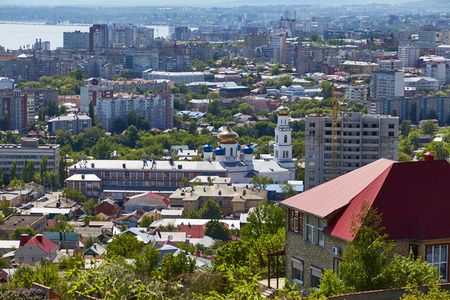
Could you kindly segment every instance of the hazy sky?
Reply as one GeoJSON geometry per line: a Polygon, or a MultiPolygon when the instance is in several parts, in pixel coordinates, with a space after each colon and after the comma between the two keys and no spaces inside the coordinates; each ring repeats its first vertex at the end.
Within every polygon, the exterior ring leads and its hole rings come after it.
{"type": "Polygon", "coordinates": [[[184,0],[168,0],[164,1],[148,0],[130,0],[126,1],[120,0],[98,0],[94,1],[86,0],[67,0],[63,1],[59,0],[17,0],[7,4],[12,5],[24,5],[28,6],[33,5],[58,6],[66,5],[67,6],[179,6],[196,6],[201,7],[224,6],[260,5],[287,5],[296,4],[300,5],[307,4],[342,5],[349,4],[358,4],[381,3],[398,4],[408,2],[412,0],[317,0],[313,1],[307,0],[286,0],[282,1],[272,0],[248,0],[244,2],[240,0],[192,0],[188,2],[184,0]]]}

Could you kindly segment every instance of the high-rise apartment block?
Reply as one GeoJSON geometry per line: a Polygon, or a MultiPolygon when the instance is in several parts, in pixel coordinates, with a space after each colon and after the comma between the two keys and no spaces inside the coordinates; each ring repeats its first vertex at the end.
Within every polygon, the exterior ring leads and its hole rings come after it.
{"type": "Polygon", "coordinates": [[[268,38],[267,35],[263,34],[254,34],[250,35],[246,35],[244,41],[244,56],[249,59],[251,59],[255,58],[255,48],[263,46],[266,46],[268,42],[268,38]]]}
{"type": "Polygon", "coordinates": [[[37,114],[39,109],[44,107],[44,103],[50,100],[53,100],[58,101],[58,89],[54,88],[48,87],[44,89],[32,88],[27,87],[21,91],[23,92],[21,93],[26,93],[29,99],[30,98],[34,98],[34,106],[35,114],[37,114]]]}
{"type": "Polygon", "coordinates": [[[89,28],[89,52],[93,52],[95,48],[106,48],[108,47],[109,39],[109,34],[108,25],[106,24],[95,24],[89,28]]]}
{"type": "Polygon", "coordinates": [[[398,160],[398,130],[399,118],[385,115],[363,115],[359,112],[350,112],[339,115],[337,119],[337,135],[336,154],[333,158],[332,139],[332,119],[331,115],[319,114],[308,115],[305,120],[305,189],[310,189],[322,183],[329,181],[333,178],[333,164],[335,168],[335,176],[339,176],[372,162],[381,158],[385,158],[394,160],[398,160]]]}
{"type": "Polygon", "coordinates": [[[89,112],[89,103],[93,100],[94,112],[98,104],[97,103],[98,99],[113,98],[114,89],[112,86],[100,85],[98,80],[94,78],[88,81],[84,86],[80,88],[80,112],[85,113],[89,112]]]}
{"type": "Polygon", "coordinates": [[[276,62],[278,62],[284,64],[286,60],[286,34],[284,33],[278,33],[276,34],[271,34],[269,37],[270,42],[269,46],[271,55],[271,59],[276,62]]]}
{"type": "Polygon", "coordinates": [[[75,32],[64,32],[63,35],[63,48],[66,49],[73,49],[88,50],[89,48],[89,32],[73,31],[75,32]]]}
{"type": "Polygon", "coordinates": [[[439,80],[439,85],[444,85],[450,83],[450,59],[446,59],[443,57],[432,56],[432,57],[421,59],[422,61],[421,66],[420,64],[422,76],[429,77],[439,80]]]}
{"type": "Polygon", "coordinates": [[[165,130],[173,127],[173,117],[174,97],[170,93],[166,92],[158,95],[150,95],[145,97],[127,94],[124,95],[120,94],[116,95],[112,98],[101,98],[97,100],[97,123],[102,125],[105,130],[112,131],[116,120],[121,120],[127,123],[127,115],[129,111],[133,109],[140,117],[148,119],[152,128],[157,128],[161,130],[165,130]]]}
{"type": "Polygon", "coordinates": [[[402,61],[404,66],[407,67],[413,67],[417,68],[420,56],[420,49],[419,47],[408,44],[404,45],[400,45],[398,49],[398,58],[402,61]]]}
{"type": "Polygon", "coordinates": [[[16,90],[5,89],[0,91],[0,119],[1,125],[4,129],[13,130],[17,130],[21,132],[25,131],[28,121],[28,110],[27,95],[21,93],[21,90],[16,90]]]}
{"type": "Polygon", "coordinates": [[[404,72],[400,71],[372,71],[371,90],[371,99],[377,100],[382,99],[387,99],[404,96],[404,72]]]}

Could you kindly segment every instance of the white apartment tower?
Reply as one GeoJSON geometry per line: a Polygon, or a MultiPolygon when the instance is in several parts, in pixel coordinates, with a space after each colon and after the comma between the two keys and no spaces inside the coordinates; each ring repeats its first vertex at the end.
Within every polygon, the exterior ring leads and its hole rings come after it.
{"type": "Polygon", "coordinates": [[[389,99],[397,97],[404,97],[404,72],[400,71],[372,71],[371,90],[371,99],[378,100],[385,99],[389,99]]]}
{"type": "Polygon", "coordinates": [[[286,60],[286,34],[284,33],[275,33],[277,34],[272,34],[268,37],[270,42],[269,46],[271,53],[271,59],[277,62],[284,64],[286,60]]]}
{"type": "Polygon", "coordinates": [[[419,47],[407,44],[408,45],[399,46],[398,51],[398,57],[403,63],[405,67],[413,67],[417,68],[418,66],[420,55],[420,49],[419,47]]]}
{"type": "Polygon", "coordinates": [[[289,125],[289,108],[283,105],[281,105],[277,110],[278,118],[277,125],[275,129],[274,159],[277,162],[284,168],[295,168],[295,164],[292,158],[291,129],[289,125]]]}
{"type": "MultiPolygon", "coordinates": [[[[385,115],[363,115],[359,112],[350,112],[339,115],[337,121],[337,142],[335,163],[336,169],[336,176],[342,175],[379,159],[384,158],[394,160],[398,160],[398,128],[399,118],[385,115]]],[[[332,179],[332,119],[331,115],[321,114],[313,114],[306,117],[305,122],[305,190],[310,189],[332,179]]]]}

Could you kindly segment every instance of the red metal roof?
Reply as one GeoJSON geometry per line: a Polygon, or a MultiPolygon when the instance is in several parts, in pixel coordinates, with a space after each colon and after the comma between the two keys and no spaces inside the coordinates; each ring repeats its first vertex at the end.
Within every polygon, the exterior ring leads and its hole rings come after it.
{"type": "Polygon", "coordinates": [[[412,239],[423,240],[445,238],[450,238],[450,203],[448,199],[450,194],[450,165],[445,161],[428,161],[400,163],[387,160],[379,160],[375,162],[308,191],[283,201],[282,204],[291,207],[322,217],[328,217],[328,225],[323,231],[349,241],[353,239],[350,233],[350,224],[353,216],[359,213],[363,201],[367,201],[370,207],[375,207],[382,216],[382,224],[391,239],[412,239]],[[325,202],[327,198],[332,200],[325,202]]]}
{"type": "Polygon", "coordinates": [[[48,254],[49,254],[58,246],[41,234],[38,234],[31,239],[24,245],[21,247],[35,245],[42,249],[42,250],[48,254]]]}
{"type": "Polygon", "coordinates": [[[395,162],[393,160],[381,159],[377,161],[355,170],[323,184],[287,199],[281,202],[283,205],[297,209],[324,218],[339,209],[347,205],[364,189],[378,177],[395,162]]]}

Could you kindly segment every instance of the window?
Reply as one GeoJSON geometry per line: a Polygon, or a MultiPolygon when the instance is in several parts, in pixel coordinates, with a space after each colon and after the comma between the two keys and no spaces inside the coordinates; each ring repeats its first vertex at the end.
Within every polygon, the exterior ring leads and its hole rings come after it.
{"type": "Polygon", "coordinates": [[[431,264],[437,268],[439,274],[444,282],[448,282],[448,265],[447,267],[448,261],[448,245],[437,245],[433,246],[427,246],[426,251],[427,249],[427,262],[431,264]]]}
{"type": "Polygon", "coordinates": [[[418,255],[418,245],[412,244],[410,245],[409,246],[409,251],[412,252],[414,259],[417,259],[418,255]]]}
{"type": "Polygon", "coordinates": [[[287,143],[287,135],[285,135],[284,138],[284,143],[287,143]]]}
{"type": "Polygon", "coordinates": [[[303,215],[301,212],[291,209],[289,209],[288,214],[288,230],[301,234],[303,233],[303,215]]]}
{"type": "Polygon", "coordinates": [[[394,132],[389,132],[389,137],[394,137],[394,132]]]}
{"type": "Polygon", "coordinates": [[[307,215],[306,222],[306,241],[313,243],[314,243],[314,220],[313,216],[309,215],[307,215]]]}
{"type": "Polygon", "coordinates": [[[313,266],[311,266],[311,287],[315,289],[317,289],[318,288],[320,284],[320,280],[321,280],[323,275],[321,269],[313,266]]]}
{"type": "Polygon", "coordinates": [[[303,284],[303,262],[299,260],[292,258],[291,257],[292,265],[292,280],[300,284],[303,284]]]}
{"type": "Polygon", "coordinates": [[[394,128],[394,124],[389,124],[389,129],[393,129],[394,128]]]}
{"type": "Polygon", "coordinates": [[[323,219],[319,219],[318,230],[318,245],[322,247],[325,247],[325,235],[323,234],[323,230],[326,225],[326,221],[323,219]]]}
{"type": "Polygon", "coordinates": [[[333,263],[333,271],[337,274],[339,274],[340,273],[339,266],[342,261],[340,259],[334,258],[333,263]]]}
{"type": "Polygon", "coordinates": [[[313,127],[315,127],[315,123],[310,123],[310,128],[313,127]]]}

